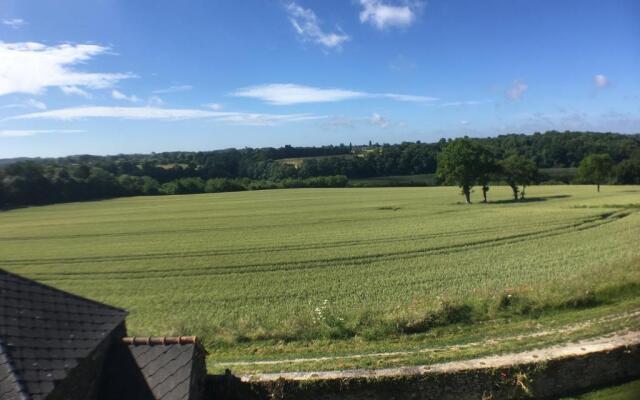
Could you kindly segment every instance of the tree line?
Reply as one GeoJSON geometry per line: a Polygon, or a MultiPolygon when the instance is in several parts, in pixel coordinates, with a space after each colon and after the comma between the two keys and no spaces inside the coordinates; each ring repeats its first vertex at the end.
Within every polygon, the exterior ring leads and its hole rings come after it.
{"type": "Polygon", "coordinates": [[[227,149],[207,152],[176,152],[103,156],[80,155],[59,158],[23,160],[2,165],[0,159],[0,207],[72,201],[138,195],[176,194],[292,187],[339,187],[347,184],[347,179],[394,175],[429,174],[438,172],[442,183],[466,182],[461,186],[463,193],[470,192],[472,186],[480,185],[486,198],[490,182],[500,180],[514,189],[514,198],[523,197],[526,186],[541,179],[537,168],[580,167],[578,178],[581,182],[593,181],[594,175],[580,163],[594,155],[607,155],[608,175],[596,179],[602,183],[640,183],[640,135],[627,135],[608,133],[550,131],[531,135],[503,135],[492,138],[448,140],[444,139],[433,143],[407,142],[396,144],[340,145],[336,146],[227,149]],[[290,163],[286,159],[301,159],[302,163],[290,163]],[[457,149],[454,156],[444,149],[457,149]]]}

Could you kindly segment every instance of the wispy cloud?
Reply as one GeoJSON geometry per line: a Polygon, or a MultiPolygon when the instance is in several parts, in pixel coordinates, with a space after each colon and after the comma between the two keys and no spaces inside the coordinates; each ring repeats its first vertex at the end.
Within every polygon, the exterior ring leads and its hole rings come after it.
{"type": "Polygon", "coordinates": [[[223,107],[221,104],[217,103],[209,103],[211,104],[206,104],[203,106],[212,110],[217,111],[221,110],[223,107]]]}
{"type": "Polygon", "coordinates": [[[514,80],[511,84],[506,93],[507,97],[512,100],[519,100],[522,96],[528,89],[528,84],[520,80],[514,80]]]}
{"type": "Polygon", "coordinates": [[[468,100],[464,101],[456,101],[446,102],[441,104],[442,107],[457,107],[470,106],[477,105],[485,103],[490,102],[490,100],[486,100],[482,101],[478,100],[468,100]]]}
{"type": "Polygon", "coordinates": [[[174,85],[166,88],[155,90],[151,93],[158,94],[166,94],[179,92],[188,91],[194,88],[190,85],[174,85]]]}
{"type": "Polygon", "coordinates": [[[127,95],[115,89],[113,89],[111,93],[113,99],[126,101],[131,102],[139,102],[140,100],[137,96],[133,95],[127,95]]]}
{"type": "Polygon", "coordinates": [[[333,102],[363,98],[386,98],[398,101],[417,102],[430,102],[438,99],[433,97],[388,93],[372,93],[357,91],[335,88],[330,88],[326,89],[294,84],[281,84],[268,84],[245,87],[230,94],[234,96],[241,97],[254,98],[275,105],[286,105],[306,103],[333,102]]]}
{"type": "Polygon", "coordinates": [[[304,8],[293,2],[286,5],[286,10],[288,14],[290,22],[297,33],[303,40],[313,42],[321,45],[327,48],[340,48],[341,44],[350,39],[350,37],[344,33],[338,28],[336,32],[325,32],[320,26],[320,22],[313,10],[304,8]]]}
{"type": "Polygon", "coordinates": [[[92,98],[91,94],[84,90],[76,86],[62,86],[59,88],[64,94],[69,95],[77,95],[86,98],[92,98]]]}
{"type": "Polygon", "coordinates": [[[132,77],[132,74],[124,73],[91,73],[76,71],[70,67],[88,61],[93,57],[107,51],[107,47],[96,45],[79,45],[65,44],[57,46],[48,46],[43,44],[31,42],[11,43],[0,42],[0,96],[12,93],[39,93],[48,87],[78,86],[92,88],[104,88],[109,87],[119,80],[132,77]]]}
{"type": "Polygon", "coordinates": [[[20,103],[8,104],[9,105],[0,106],[0,108],[34,108],[38,109],[43,110],[47,109],[47,105],[43,102],[35,99],[29,99],[20,103]]]}
{"type": "Polygon", "coordinates": [[[371,124],[378,126],[382,128],[387,128],[389,125],[389,121],[384,117],[377,113],[373,113],[371,116],[370,121],[371,124]]]}
{"type": "Polygon", "coordinates": [[[176,120],[209,119],[225,122],[249,125],[271,125],[283,122],[292,122],[319,119],[326,117],[307,114],[272,114],[237,112],[225,112],[194,109],[172,109],[152,107],[117,107],[83,106],[20,115],[7,118],[4,120],[32,120],[36,119],[55,120],[61,120],[65,121],[92,118],[108,118],[138,120],[176,120]]]}
{"type": "Polygon", "coordinates": [[[596,74],[593,79],[594,83],[597,88],[604,88],[610,85],[610,80],[605,75],[601,74],[596,74]]]}
{"type": "Polygon", "coordinates": [[[359,15],[361,23],[369,23],[379,30],[382,30],[393,27],[407,27],[412,25],[417,19],[417,15],[424,6],[424,2],[416,0],[408,0],[398,4],[388,4],[381,0],[360,0],[360,3],[363,8],[359,15]]]}
{"type": "Polygon", "coordinates": [[[18,29],[28,24],[25,20],[18,18],[14,18],[12,19],[4,19],[2,20],[2,24],[9,27],[13,29],[18,29]]]}
{"type": "Polygon", "coordinates": [[[81,133],[85,131],[81,130],[0,130],[0,138],[13,137],[25,137],[34,136],[39,134],[54,133],[81,133]]]}

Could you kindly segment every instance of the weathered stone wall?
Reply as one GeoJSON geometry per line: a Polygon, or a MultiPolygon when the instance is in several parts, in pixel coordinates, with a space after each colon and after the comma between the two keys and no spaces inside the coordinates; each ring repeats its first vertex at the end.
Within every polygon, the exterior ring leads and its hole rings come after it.
{"type": "Polygon", "coordinates": [[[539,362],[533,361],[503,368],[476,368],[448,371],[436,371],[419,374],[402,374],[369,378],[362,376],[303,380],[285,379],[244,382],[230,374],[208,377],[208,398],[217,400],[310,399],[336,400],[340,399],[367,400],[384,399],[449,400],[491,400],[528,398],[555,399],[561,396],[578,393],[591,388],[625,381],[640,377],[640,343],[631,345],[539,362]]]}

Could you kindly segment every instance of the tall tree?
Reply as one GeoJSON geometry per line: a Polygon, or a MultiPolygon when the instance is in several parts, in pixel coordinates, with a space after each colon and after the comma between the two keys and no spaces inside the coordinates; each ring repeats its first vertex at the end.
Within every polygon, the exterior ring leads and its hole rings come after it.
{"type": "Polygon", "coordinates": [[[500,170],[500,167],[493,153],[485,146],[479,146],[478,182],[482,186],[483,202],[487,204],[487,193],[489,190],[489,184],[497,175],[500,170]]]}
{"type": "Polygon", "coordinates": [[[438,177],[448,184],[454,184],[460,187],[467,203],[471,204],[470,195],[471,189],[479,177],[483,148],[476,142],[465,138],[463,139],[457,139],[447,144],[438,157],[438,177]]]}
{"type": "Polygon", "coordinates": [[[597,191],[600,192],[600,185],[606,182],[611,177],[614,164],[613,160],[609,154],[590,154],[581,161],[578,170],[578,179],[583,182],[588,183],[595,183],[597,186],[597,191]]]}
{"type": "Polygon", "coordinates": [[[525,157],[518,155],[511,155],[500,162],[502,174],[508,185],[512,188],[514,200],[518,200],[518,193],[520,193],[520,199],[524,199],[526,187],[535,182],[538,172],[536,165],[533,161],[525,157]],[[523,186],[521,192],[519,186],[523,186]]]}

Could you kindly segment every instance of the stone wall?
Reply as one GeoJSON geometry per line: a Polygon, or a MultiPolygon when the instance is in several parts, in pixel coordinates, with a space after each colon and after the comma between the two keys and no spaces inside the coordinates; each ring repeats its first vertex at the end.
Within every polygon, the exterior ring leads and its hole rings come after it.
{"type": "Polygon", "coordinates": [[[532,398],[545,399],[555,399],[562,396],[578,393],[592,388],[626,381],[640,377],[640,343],[635,343],[578,355],[562,356],[542,361],[533,360],[508,366],[452,369],[443,368],[420,373],[412,373],[409,367],[405,373],[371,377],[364,371],[359,375],[305,379],[286,378],[244,381],[230,374],[208,377],[208,398],[218,400],[311,399],[336,400],[340,399],[367,400],[384,399],[449,400],[490,400],[532,398]]]}

